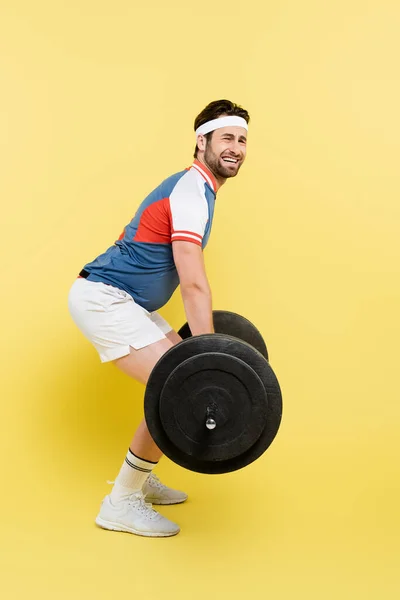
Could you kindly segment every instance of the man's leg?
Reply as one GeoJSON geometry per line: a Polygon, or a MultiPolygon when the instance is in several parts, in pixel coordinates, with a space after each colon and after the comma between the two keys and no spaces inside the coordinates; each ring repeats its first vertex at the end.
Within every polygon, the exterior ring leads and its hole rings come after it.
{"type": "MultiPolygon", "coordinates": [[[[143,419],[134,435],[125,458],[110,495],[112,501],[117,502],[125,498],[135,491],[143,490],[146,500],[155,504],[170,504],[181,503],[187,499],[187,494],[178,490],[174,490],[162,484],[157,477],[151,473],[162,456],[162,453],[153,440],[147,427],[145,419],[143,419]]],[[[139,350],[130,348],[130,354],[115,360],[116,366],[129,376],[145,384],[148,380],[150,373],[161,356],[174,345],[182,340],[175,331],[171,331],[166,334],[166,338],[139,350]]]]}
{"type": "MultiPolygon", "coordinates": [[[[166,338],[139,350],[134,350],[131,346],[130,354],[114,361],[114,364],[126,374],[146,385],[150,374],[156,363],[166,351],[174,345],[183,340],[174,330],[166,334],[166,338]]],[[[142,458],[151,462],[157,462],[161,459],[162,453],[153,440],[148,430],[145,420],[143,419],[138,428],[131,442],[130,447],[132,453],[142,458]]]]}
{"type": "MultiPolygon", "coordinates": [[[[96,523],[103,528],[129,532],[147,536],[167,536],[174,535],[179,532],[179,527],[144,504],[143,498],[146,494],[155,495],[158,504],[168,504],[182,502],[187,498],[186,494],[167,488],[155,477],[155,481],[151,485],[145,481],[150,480],[149,475],[161,457],[162,453],[152,439],[146,425],[144,419],[135,434],[123,464],[112,489],[111,494],[104,499],[96,523]],[[148,489],[142,491],[144,484],[148,489]]],[[[154,343],[139,350],[130,347],[130,354],[113,361],[115,365],[128,375],[145,385],[152,370],[159,359],[166,351],[182,339],[175,332],[171,331],[166,338],[154,343]]]]}

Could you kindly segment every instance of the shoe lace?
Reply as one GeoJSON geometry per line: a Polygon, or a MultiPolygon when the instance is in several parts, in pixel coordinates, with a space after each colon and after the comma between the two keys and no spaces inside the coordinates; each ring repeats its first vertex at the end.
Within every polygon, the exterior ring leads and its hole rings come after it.
{"type": "Polygon", "coordinates": [[[159,515],[152,507],[152,503],[145,503],[145,498],[142,492],[135,492],[128,497],[128,503],[134,507],[136,511],[140,512],[144,516],[148,519],[153,520],[159,517],[159,515]]]}
{"type": "Polygon", "coordinates": [[[164,490],[166,487],[154,473],[151,473],[149,477],[148,483],[157,488],[160,490],[164,490]]]}
{"type": "MultiPolygon", "coordinates": [[[[139,492],[135,492],[128,496],[128,503],[132,505],[135,509],[142,513],[143,515],[152,520],[159,517],[159,513],[154,510],[151,503],[146,503],[144,494],[140,490],[139,492]]],[[[107,484],[113,484],[116,482],[107,480],[107,484]]]]}

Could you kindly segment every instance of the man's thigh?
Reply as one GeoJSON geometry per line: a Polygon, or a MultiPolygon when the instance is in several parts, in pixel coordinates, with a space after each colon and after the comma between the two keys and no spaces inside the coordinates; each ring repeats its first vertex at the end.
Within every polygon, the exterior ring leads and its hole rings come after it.
{"type": "Polygon", "coordinates": [[[96,348],[102,362],[113,362],[122,370],[132,377],[143,383],[147,382],[150,373],[159,358],[173,345],[182,340],[178,334],[174,332],[168,322],[155,311],[150,313],[135,302],[129,294],[119,288],[100,282],[93,282],[86,279],[77,279],[72,285],[69,296],[69,307],[71,315],[80,329],[96,348]]]}
{"type": "Polygon", "coordinates": [[[131,345],[129,354],[112,362],[122,371],[131,377],[145,385],[147,382],[150,374],[155,365],[164,353],[174,345],[180,342],[183,339],[173,329],[167,333],[165,338],[136,351],[131,345]]]}

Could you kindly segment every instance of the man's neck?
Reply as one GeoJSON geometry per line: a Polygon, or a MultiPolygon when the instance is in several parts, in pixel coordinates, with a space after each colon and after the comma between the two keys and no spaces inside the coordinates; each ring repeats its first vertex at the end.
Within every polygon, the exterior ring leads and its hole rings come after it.
{"type": "Polygon", "coordinates": [[[206,167],[207,170],[212,173],[213,176],[215,181],[216,187],[215,192],[217,192],[220,188],[226,181],[226,178],[222,178],[217,175],[212,169],[204,160],[203,158],[197,156],[196,160],[206,167]]]}

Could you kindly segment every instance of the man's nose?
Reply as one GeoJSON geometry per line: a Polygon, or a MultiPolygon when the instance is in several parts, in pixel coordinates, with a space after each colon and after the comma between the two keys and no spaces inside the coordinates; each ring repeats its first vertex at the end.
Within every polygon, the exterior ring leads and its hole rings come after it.
{"type": "Polygon", "coordinates": [[[240,145],[239,140],[232,140],[230,150],[236,155],[241,155],[241,149],[240,145]]]}

